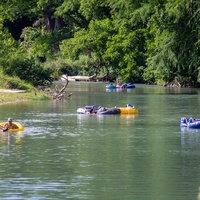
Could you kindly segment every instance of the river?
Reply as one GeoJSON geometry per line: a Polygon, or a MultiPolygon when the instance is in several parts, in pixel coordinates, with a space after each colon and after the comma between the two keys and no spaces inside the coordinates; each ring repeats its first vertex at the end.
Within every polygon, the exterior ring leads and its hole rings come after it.
{"type": "Polygon", "coordinates": [[[73,94],[70,98],[66,98],[62,101],[54,101],[50,100],[17,102],[0,106],[0,120],[4,121],[11,117],[25,126],[25,130],[17,133],[0,132],[0,199],[11,199],[18,200],[27,199],[32,200],[41,199],[106,200],[190,200],[197,199],[200,182],[200,130],[180,130],[180,117],[200,117],[199,107],[200,101],[200,90],[189,88],[171,88],[136,84],[136,88],[128,90],[118,91],[114,90],[108,91],[105,88],[106,83],[70,82],[66,92],[73,94]],[[108,116],[96,115],[82,115],[76,113],[77,108],[87,105],[97,104],[105,107],[124,106],[128,103],[133,104],[139,111],[139,115],[112,115],[108,116]]]}

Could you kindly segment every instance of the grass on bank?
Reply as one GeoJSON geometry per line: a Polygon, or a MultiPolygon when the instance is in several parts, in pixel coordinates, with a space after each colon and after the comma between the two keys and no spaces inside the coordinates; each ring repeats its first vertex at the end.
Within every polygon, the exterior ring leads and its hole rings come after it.
{"type": "Polygon", "coordinates": [[[0,88],[5,89],[12,89],[27,90],[35,88],[29,83],[26,83],[26,82],[22,80],[17,77],[11,77],[3,74],[3,72],[0,72],[0,88]]]}
{"type": "Polygon", "coordinates": [[[50,97],[46,94],[44,92],[38,91],[34,92],[36,91],[29,91],[21,93],[4,92],[0,92],[0,104],[12,102],[18,101],[33,100],[39,100],[50,99],[50,97]]]}
{"type": "Polygon", "coordinates": [[[8,89],[12,90],[13,89],[26,90],[27,92],[20,93],[4,92],[0,92],[0,104],[3,103],[18,101],[29,100],[29,99],[34,100],[39,100],[50,99],[50,98],[47,94],[42,91],[36,90],[32,85],[21,80],[17,77],[11,77],[4,75],[0,71],[0,89],[4,89],[8,90],[8,89]]]}

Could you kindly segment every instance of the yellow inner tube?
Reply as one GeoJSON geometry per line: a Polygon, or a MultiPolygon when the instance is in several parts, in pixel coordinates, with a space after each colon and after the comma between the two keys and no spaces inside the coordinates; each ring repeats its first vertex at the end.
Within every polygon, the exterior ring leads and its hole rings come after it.
{"type": "Polygon", "coordinates": [[[130,107],[119,107],[120,111],[121,109],[121,114],[138,114],[138,110],[134,108],[130,107]]]}
{"type": "MultiPolygon", "coordinates": [[[[16,129],[10,129],[7,131],[11,132],[22,131],[24,130],[24,126],[21,124],[17,122],[13,122],[13,124],[15,124],[19,127],[16,129]]],[[[3,126],[8,122],[2,122],[1,124],[0,122],[0,126],[4,127],[3,126]]]]}

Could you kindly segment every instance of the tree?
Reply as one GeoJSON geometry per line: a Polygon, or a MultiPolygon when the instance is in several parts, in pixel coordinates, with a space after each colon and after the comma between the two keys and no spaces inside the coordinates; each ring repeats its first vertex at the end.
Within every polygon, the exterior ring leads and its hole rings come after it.
{"type": "Polygon", "coordinates": [[[189,0],[182,1],[176,0],[178,1],[169,1],[165,6],[166,9],[157,9],[155,13],[151,17],[148,24],[148,28],[149,32],[147,42],[147,52],[148,56],[147,65],[148,66],[145,72],[144,77],[147,81],[151,81],[163,84],[167,82],[173,82],[175,79],[179,81],[181,85],[185,85],[187,83],[193,85],[197,82],[199,62],[198,59],[199,52],[197,51],[196,44],[198,40],[197,35],[197,29],[196,24],[191,21],[191,17],[195,17],[193,13],[198,14],[195,10],[198,6],[191,5],[189,0]]]}

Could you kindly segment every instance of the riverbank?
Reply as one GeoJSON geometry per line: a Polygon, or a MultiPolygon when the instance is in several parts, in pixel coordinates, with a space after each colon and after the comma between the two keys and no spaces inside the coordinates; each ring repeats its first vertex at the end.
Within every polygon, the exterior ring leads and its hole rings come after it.
{"type": "Polygon", "coordinates": [[[0,92],[3,93],[23,93],[27,92],[27,90],[23,90],[13,89],[14,90],[10,89],[0,89],[0,92]]]}
{"type": "Polygon", "coordinates": [[[0,105],[14,102],[19,101],[29,100],[28,99],[27,93],[26,95],[25,96],[23,92],[23,96],[22,93],[11,93],[5,92],[7,93],[3,92],[0,92],[0,105]]]}
{"type": "Polygon", "coordinates": [[[11,103],[19,101],[34,100],[41,99],[39,100],[45,99],[49,99],[49,97],[41,91],[33,91],[17,90],[1,89],[0,90],[0,105],[7,104],[7,103],[11,103]]]}

